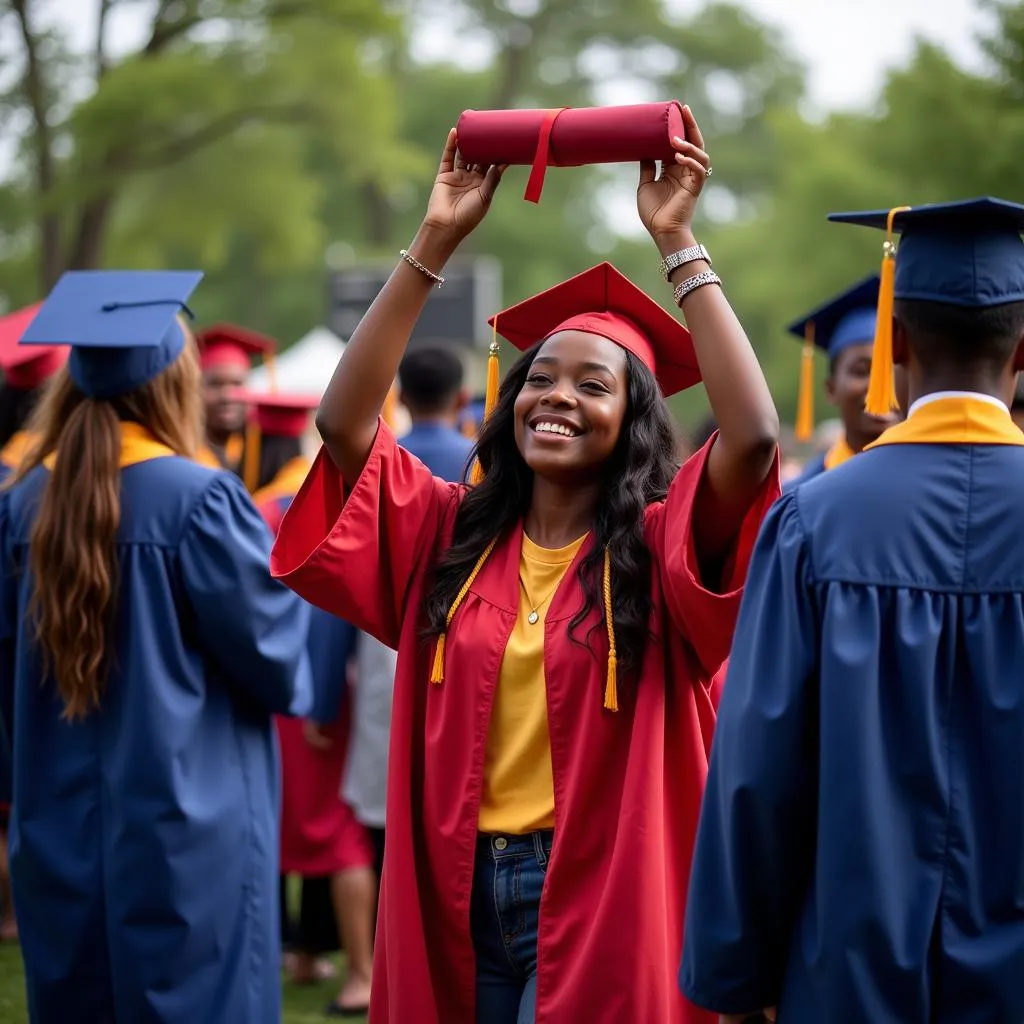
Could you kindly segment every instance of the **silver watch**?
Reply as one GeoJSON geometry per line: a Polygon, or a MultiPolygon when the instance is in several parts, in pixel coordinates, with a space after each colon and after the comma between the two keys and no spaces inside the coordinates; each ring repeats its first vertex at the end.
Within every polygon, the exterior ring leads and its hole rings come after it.
{"type": "Polygon", "coordinates": [[[687,263],[697,260],[704,260],[710,267],[712,263],[708,250],[701,244],[697,244],[673,253],[664,258],[658,268],[667,282],[672,272],[687,263]]]}

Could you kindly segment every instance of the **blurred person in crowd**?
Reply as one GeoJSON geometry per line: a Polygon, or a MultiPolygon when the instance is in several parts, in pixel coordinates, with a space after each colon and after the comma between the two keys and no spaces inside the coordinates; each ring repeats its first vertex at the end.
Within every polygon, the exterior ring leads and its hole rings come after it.
{"type": "MultiPolygon", "coordinates": [[[[0,483],[8,479],[17,468],[29,446],[29,436],[25,428],[46,383],[67,360],[66,346],[19,346],[19,341],[42,304],[36,304],[0,317],[0,368],[3,372],[3,383],[0,387],[0,483]]],[[[8,862],[8,831],[11,794],[11,767],[9,743],[0,740],[0,941],[16,941],[17,929],[8,862]]]]}
{"type": "MultiPolygon", "coordinates": [[[[347,957],[347,976],[340,993],[327,1009],[331,1016],[363,1016],[368,1008],[372,971],[373,926],[376,901],[373,848],[368,831],[355,817],[340,793],[351,731],[347,673],[357,634],[350,624],[318,608],[311,608],[308,646],[316,699],[306,721],[281,716],[276,720],[282,765],[280,885],[283,940],[289,952],[286,961],[293,983],[308,984],[333,976],[333,969],[323,955],[343,947],[347,957]],[[292,924],[287,897],[287,878],[292,874],[302,878],[298,920],[292,924]]],[[[260,471],[253,499],[274,533],[311,467],[302,450],[302,440],[320,396],[276,394],[243,394],[258,427],[260,471]]]]}
{"type": "Polygon", "coordinates": [[[459,429],[460,416],[470,401],[464,385],[464,366],[459,354],[450,346],[438,343],[422,343],[411,347],[400,363],[398,371],[398,399],[410,413],[411,429],[401,439],[402,446],[417,455],[435,475],[447,481],[461,482],[465,477],[474,442],[459,429]]]}
{"type": "Polygon", "coordinates": [[[243,463],[248,409],[242,397],[251,372],[253,359],[259,355],[271,361],[277,344],[272,339],[234,324],[219,323],[206,328],[196,335],[199,347],[206,432],[205,443],[200,447],[199,458],[204,464],[229,469],[243,478],[251,493],[258,485],[255,480],[257,462],[255,456],[243,463]]]}
{"type": "Polygon", "coordinates": [[[637,204],[691,331],[606,263],[496,315],[495,330],[524,353],[502,382],[476,448],[482,481],[468,488],[442,482],[396,441],[378,415],[416,321],[448,258],[485,215],[503,169],[466,165],[451,131],[421,229],[349,341],[317,415],[325,446],[278,532],[271,569],[309,600],[336,612],[398,651],[392,718],[384,868],[370,1020],[375,1024],[423,1019],[500,1024],[538,1020],[711,1022],[675,989],[685,890],[714,717],[707,687],[728,652],[748,556],[764,511],[777,498],[777,416],[756,358],[691,230],[691,217],[711,166],[691,111],[683,107],[686,140],[676,139],[676,160],[642,165],[637,204]],[[708,445],[679,468],[675,428],[664,398],[699,382],[702,374],[720,429],[708,445]]]}
{"type": "Polygon", "coordinates": [[[827,353],[829,368],[824,387],[829,401],[839,412],[844,429],[827,450],[814,455],[800,474],[787,482],[786,489],[796,486],[843,463],[879,437],[883,431],[901,419],[898,413],[874,416],[864,409],[870,373],[880,279],[874,273],[789,326],[788,330],[804,343],[797,417],[797,435],[799,440],[809,440],[813,426],[814,353],[816,349],[827,353]]]}
{"type": "Polygon", "coordinates": [[[30,1019],[41,1024],[158,1020],[180,1024],[210,1019],[278,1024],[280,1011],[277,899],[277,764],[271,714],[307,712],[313,695],[306,644],[309,608],[267,573],[271,535],[236,477],[195,463],[202,427],[198,354],[179,312],[202,276],[199,272],[96,271],[64,274],[26,332],[21,345],[71,344],[68,365],[54,376],[28,427],[34,441],[0,501],[0,710],[13,738],[14,792],[11,825],[11,868],[25,968],[30,1019]]]}

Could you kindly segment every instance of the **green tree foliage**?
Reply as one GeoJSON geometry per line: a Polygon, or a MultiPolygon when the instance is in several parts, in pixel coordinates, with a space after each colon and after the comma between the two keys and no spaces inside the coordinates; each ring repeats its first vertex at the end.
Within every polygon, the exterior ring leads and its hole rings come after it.
{"type": "Polygon", "coordinates": [[[50,5],[40,0],[5,0],[0,5],[0,26],[18,41],[5,56],[15,81],[3,101],[6,118],[26,124],[16,163],[5,184],[0,211],[19,206],[22,214],[0,223],[15,300],[47,288],[64,269],[95,267],[108,260],[162,266],[174,252],[187,252],[205,265],[223,265],[239,229],[263,266],[286,266],[322,242],[322,183],[307,171],[304,149],[311,132],[330,142],[337,165],[356,178],[381,162],[397,161],[392,83],[364,58],[368,44],[398,28],[374,0],[167,0],[141,5],[135,0],[97,0],[98,33],[91,53],[72,52],[50,5]],[[126,5],[151,11],[146,41],[135,51],[114,61],[107,52],[105,31],[109,18],[126,5]]]}
{"type": "MultiPolygon", "coordinates": [[[[826,224],[828,211],[934,201],[985,194],[1024,199],[1024,0],[980,0],[994,15],[985,74],[967,73],[932,45],[920,44],[908,65],[892,73],[873,108],[812,122],[802,116],[803,72],[777,34],[734,5],[708,2],[687,18],[672,18],[662,0],[287,0],[94,0],[101,25],[121,7],[149,12],[148,35],[136,52],[112,59],[101,34],[89,52],[72,52],[53,15],[56,0],[0,0],[0,55],[7,92],[0,97],[0,126],[21,140],[0,190],[0,286],[11,304],[31,301],[68,266],[201,266],[208,271],[200,305],[204,318],[227,317],[273,333],[287,343],[325,317],[325,249],[342,243],[359,259],[392,259],[416,229],[446,132],[465,108],[576,106],[609,102],[611,84],[626,84],[639,99],[681,98],[697,112],[715,167],[698,226],[763,361],[784,418],[793,414],[800,347],[783,329],[790,320],[879,265],[880,239],[872,231],[826,224]],[[422,39],[447,33],[453,48],[424,59],[422,39]]],[[[513,167],[487,220],[466,248],[502,259],[507,303],[608,257],[665,303],[670,300],[649,241],[618,230],[610,206],[628,209],[635,168],[551,169],[538,207],[521,200],[527,169],[513,167]]],[[[704,408],[698,395],[683,397],[676,410],[690,420],[704,408]]]]}

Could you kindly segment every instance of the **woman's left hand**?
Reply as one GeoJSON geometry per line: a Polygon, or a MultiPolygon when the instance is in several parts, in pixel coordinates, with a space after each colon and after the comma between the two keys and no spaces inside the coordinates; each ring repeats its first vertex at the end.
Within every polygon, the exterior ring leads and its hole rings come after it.
{"type": "Polygon", "coordinates": [[[711,171],[710,158],[704,150],[702,135],[690,108],[683,106],[683,118],[686,140],[674,137],[675,161],[663,163],[660,177],[656,175],[655,161],[641,162],[640,180],[637,192],[637,206],[641,221],[656,241],[660,238],[677,236],[682,232],[689,231],[698,198],[711,171]]]}

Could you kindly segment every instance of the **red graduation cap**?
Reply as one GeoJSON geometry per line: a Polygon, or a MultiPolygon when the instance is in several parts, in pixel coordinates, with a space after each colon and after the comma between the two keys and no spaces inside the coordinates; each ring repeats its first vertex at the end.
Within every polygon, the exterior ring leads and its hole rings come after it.
{"type": "Polygon", "coordinates": [[[233,365],[250,370],[253,357],[258,355],[271,356],[276,349],[276,342],[269,337],[233,324],[219,323],[206,328],[195,336],[201,352],[201,363],[203,370],[214,366],[233,365]]]}
{"type": "Polygon", "coordinates": [[[258,426],[262,435],[295,438],[301,437],[307,428],[310,415],[320,405],[320,396],[308,394],[257,393],[247,392],[241,398],[253,408],[258,426]]]}
{"type": "Polygon", "coordinates": [[[41,308],[42,302],[0,317],[0,366],[3,370],[6,384],[18,389],[33,390],[42,386],[67,361],[69,350],[68,345],[57,345],[21,346],[19,342],[41,308]]]}
{"type": "Polygon", "coordinates": [[[618,344],[642,361],[654,373],[664,397],[668,397],[700,382],[701,376],[690,334],[683,325],[606,261],[507,309],[488,321],[499,333],[522,352],[539,342],[563,331],[580,331],[602,336],[618,344]]]}

